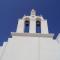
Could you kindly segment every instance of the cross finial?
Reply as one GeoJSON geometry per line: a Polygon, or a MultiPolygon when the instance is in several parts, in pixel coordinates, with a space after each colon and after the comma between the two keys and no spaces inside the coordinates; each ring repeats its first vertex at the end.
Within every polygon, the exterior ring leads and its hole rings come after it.
{"type": "Polygon", "coordinates": [[[36,15],[36,11],[33,9],[32,8],[31,15],[31,16],[35,16],[36,15]]]}

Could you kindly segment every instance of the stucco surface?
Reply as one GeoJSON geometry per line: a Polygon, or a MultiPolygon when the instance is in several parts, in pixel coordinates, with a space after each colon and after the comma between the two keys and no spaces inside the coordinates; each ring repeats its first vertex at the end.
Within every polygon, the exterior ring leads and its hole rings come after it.
{"type": "Polygon", "coordinates": [[[60,45],[57,41],[52,39],[53,38],[43,37],[44,38],[40,37],[33,37],[19,36],[14,36],[8,40],[8,44],[7,45],[4,53],[1,59],[4,60],[60,60],[60,45]]]}

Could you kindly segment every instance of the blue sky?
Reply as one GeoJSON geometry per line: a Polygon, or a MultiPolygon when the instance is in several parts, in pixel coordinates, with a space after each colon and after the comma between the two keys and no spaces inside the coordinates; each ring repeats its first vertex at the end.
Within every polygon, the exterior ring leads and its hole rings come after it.
{"type": "Polygon", "coordinates": [[[17,23],[19,18],[23,17],[24,14],[29,15],[32,8],[33,8],[37,11],[37,15],[41,15],[39,14],[43,15],[44,18],[48,19],[47,22],[48,20],[49,32],[51,33],[55,33],[57,35],[60,31],[60,0],[0,0],[0,46],[2,42],[7,41],[8,37],[10,37],[10,32],[15,32],[17,27],[17,23]]]}

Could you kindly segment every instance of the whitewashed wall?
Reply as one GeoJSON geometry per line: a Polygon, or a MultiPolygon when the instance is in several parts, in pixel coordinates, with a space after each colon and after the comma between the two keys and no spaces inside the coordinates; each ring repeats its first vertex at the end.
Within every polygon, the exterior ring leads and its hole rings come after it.
{"type": "Polygon", "coordinates": [[[60,60],[60,46],[57,42],[56,40],[52,40],[52,38],[46,38],[42,37],[44,38],[36,37],[29,37],[23,36],[25,37],[19,36],[13,36],[13,38],[9,40],[9,41],[6,48],[5,52],[2,58],[2,60],[60,60]]]}
{"type": "Polygon", "coordinates": [[[6,48],[7,42],[4,42],[3,46],[0,46],[0,60],[1,60],[1,59],[4,54],[6,48]]]}
{"type": "Polygon", "coordinates": [[[40,60],[60,60],[60,44],[57,44],[59,43],[55,40],[53,40],[49,38],[40,38],[40,60]]]}
{"type": "Polygon", "coordinates": [[[32,37],[13,37],[9,42],[7,46],[6,50],[2,59],[3,60],[39,60],[39,39],[38,41],[36,36],[36,38],[32,37]]]}

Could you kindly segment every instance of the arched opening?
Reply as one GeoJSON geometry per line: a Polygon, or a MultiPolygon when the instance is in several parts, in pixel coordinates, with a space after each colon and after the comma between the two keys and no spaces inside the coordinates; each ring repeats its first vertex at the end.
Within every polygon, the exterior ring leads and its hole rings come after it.
{"type": "Polygon", "coordinates": [[[36,21],[36,33],[40,33],[41,31],[41,25],[40,27],[41,23],[40,21],[36,21]]]}
{"type": "Polygon", "coordinates": [[[24,24],[25,28],[24,26],[24,32],[28,33],[29,31],[29,21],[25,21],[25,26],[24,24]]]}

